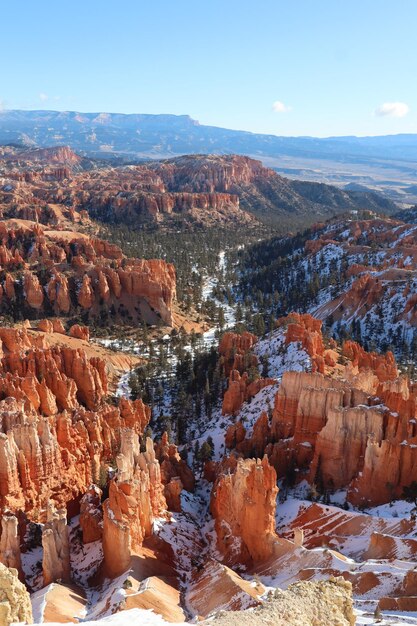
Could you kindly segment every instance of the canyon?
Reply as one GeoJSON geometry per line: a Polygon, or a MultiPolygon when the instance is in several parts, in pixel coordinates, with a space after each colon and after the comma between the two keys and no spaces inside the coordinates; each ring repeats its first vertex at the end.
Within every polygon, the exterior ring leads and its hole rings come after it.
{"type": "MultiPolygon", "coordinates": [[[[320,321],[308,315],[293,314],[281,320],[273,332],[259,340],[251,334],[224,333],[219,349],[221,357],[228,365],[229,385],[259,362],[265,350],[269,349],[270,377],[253,388],[253,395],[242,394],[231,413],[225,406],[202,426],[201,440],[211,434],[214,444],[213,459],[205,462],[204,479],[191,471],[193,442],[186,446],[188,460],[184,460],[165,434],[160,442],[142,436],[150,412],[141,403],[140,420],[133,416],[134,408],[129,404],[131,423],[120,422],[120,438],[115,446],[116,474],[110,479],[107,498],[87,481],[67,503],[70,520],[58,510],[61,500],[41,511],[36,524],[42,523],[42,569],[37,573],[27,570],[28,552],[19,553],[17,512],[8,500],[7,516],[3,517],[2,539],[7,523],[7,555],[18,565],[34,587],[52,578],[53,584],[35,593],[43,593],[43,615],[67,622],[65,590],[75,582],[80,600],[70,607],[92,619],[122,609],[138,620],[151,607],[165,619],[183,624],[192,614],[202,618],[222,608],[219,624],[245,619],[246,608],[260,606],[253,615],[262,619],[263,611],[289,611],[294,624],[303,623],[302,597],[290,608],[274,608],[276,602],[285,602],[295,583],[307,585],[302,593],[314,603],[323,624],[329,608],[314,601],[314,582],[324,577],[339,577],[342,624],[361,624],[379,607],[381,611],[406,612],[414,609],[413,573],[415,553],[413,501],[400,499],[416,483],[414,455],[415,390],[406,377],[400,375],[392,354],[369,353],[351,340],[341,345],[322,336],[320,321]],[[260,599],[263,593],[278,586],[289,591],[273,592],[269,601],[260,599]],[[224,609],[241,610],[243,614],[224,613],[224,609]],[[349,597],[352,592],[355,599],[355,615],[349,597]],[[84,561],[95,564],[85,569],[84,561]]],[[[43,332],[23,328],[20,343],[26,345],[29,337],[43,332]]],[[[12,332],[7,333],[9,347],[13,349],[12,332]]],[[[97,396],[98,412],[106,411],[97,396]]],[[[26,507],[27,521],[34,513],[26,507]]]]}
{"type": "Polygon", "coordinates": [[[177,271],[167,260],[129,257],[115,244],[104,239],[95,218],[136,224],[142,220],[168,225],[169,215],[192,216],[201,226],[237,223],[249,229],[256,219],[245,206],[295,201],[284,180],[251,158],[200,156],[118,167],[92,161],[65,148],[2,148],[0,162],[2,193],[0,201],[0,561],[0,615],[4,622],[64,623],[109,624],[263,623],[265,619],[284,624],[369,624],[378,613],[386,625],[393,615],[405,624],[416,607],[417,386],[397,345],[377,351],[372,340],[373,306],[386,310],[386,299],[404,298],[404,310],[398,313],[406,336],[414,321],[414,226],[384,216],[351,213],[284,240],[290,248],[286,257],[280,255],[283,238],[241,243],[237,249],[220,253],[214,275],[202,275],[201,297],[214,311],[210,318],[197,301],[186,307],[177,299],[177,271]],[[239,280],[252,288],[261,270],[265,295],[271,281],[281,290],[274,302],[275,312],[285,307],[287,313],[260,322],[261,310],[250,310],[239,280]],[[309,302],[308,284],[315,272],[323,282],[318,302],[309,302]],[[310,305],[293,312],[287,306],[298,294],[310,305]],[[249,276],[244,260],[264,255],[249,276]],[[270,274],[271,255],[280,258],[278,274],[270,274]],[[344,321],[354,319],[353,331],[343,333],[344,321]],[[338,284],[330,280],[332,274],[347,277],[338,284]]]}

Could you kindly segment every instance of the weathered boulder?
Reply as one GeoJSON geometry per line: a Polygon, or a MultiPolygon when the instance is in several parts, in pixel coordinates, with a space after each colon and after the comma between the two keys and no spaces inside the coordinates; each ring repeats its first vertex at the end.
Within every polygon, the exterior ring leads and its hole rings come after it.
{"type": "Polygon", "coordinates": [[[31,602],[29,594],[23,584],[19,581],[17,570],[8,568],[0,563],[0,624],[3,626],[9,626],[14,623],[32,624],[33,622],[31,602]]]}

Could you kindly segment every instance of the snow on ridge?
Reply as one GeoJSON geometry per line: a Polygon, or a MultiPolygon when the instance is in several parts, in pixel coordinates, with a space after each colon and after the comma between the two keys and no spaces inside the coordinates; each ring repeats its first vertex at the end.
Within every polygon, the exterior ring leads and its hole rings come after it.
{"type": "MultiPolygon", "coordinates": [[[[285,371],[311,371],[311,359],[307,353],[298,342],[285,343],[286,337],[286,329],[280,328],[267,335],[256,343],[254,347],[254,353],[261,359],[267,357],[269,365],[268,370],[268,376],[280,380],[285,371]]],[[[259,369],[262,371],[262,362],[259,369]]]]}
{"type": "MultiPolygon", "coordinates": [[[[82,622],[83,626],[126,626],[129,624],[132,626],[164,626],[168,624],[171,626],[184,626],[187,622],[175,623],[165,621],[160,615],[156,614],[150,609],[150,610],[134,608],[114,614],[99,620],[88,621],[82,622]]],[[[48,623],[49,626],[62,626],[62,623],[48,623]]],[[[34,626],[41,626],[40,622],[34,624],[34,626]]]]}

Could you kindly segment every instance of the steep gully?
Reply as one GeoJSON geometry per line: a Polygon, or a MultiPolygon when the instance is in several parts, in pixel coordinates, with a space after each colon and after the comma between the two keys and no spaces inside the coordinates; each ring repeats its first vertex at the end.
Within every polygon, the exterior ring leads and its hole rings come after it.
{"type": "MultiPolygon", "coordinates": [[[[194,478],[182,463],[174,446],[168,446],[164,437],[154,450],[149,438],[144,452],[139,452],[138,435],[142,434],[151,412],[139,401],[133,404],[128,400],[130,371],[143,349],[139,345],[99,340],[97,348],[109,362],[113,357],[108,347],[116,347],[114,354],[118,372],[131,363],[119,379],[116,395],[121,409],[121,421],[110,423],[114,438],[111,447],[121,452],[117,457],[117,478],[110,482],[110,493],[101,510],[99,488],[87,489],[90,482],[99,480],[98,457],[93,458],[94,478],[83,468],[79,478],[86,481],[84,486],[74,484],[74,488],[86,494],[81,500],[80,515],[73,517],[67,528],[63,512],[49,506],[42,533],[42,546],[23,552],[20,563],[14,516],[3,518],[3,558],[23,572],[28,585],[34,590],[50,582],[55,583],[36,591],[33,597],[35,622],[75,613],[82,619],[95,619],[111,613],[123,602],[128,609],[136,592],[144,602],[152,603],[153,585],[161,586],[161,576],[145,576],[142,565],[131,580],[141,582],[133,595],[126,598],[121,590],[132,566],[131,553],[141,553],[146,562],[152,563],[155,548],[141,548],[145,539],[157,534],[163,542],[163,553],[172,550],[174,554],[167,558],[174,565],[169,586],[156,592],[156,598],[166,595],[171,598],[159,611],[170,620],[177,617],[180,622],[184,617],[180,606],[184,607],[187,615],[205,614],[218,607],[218,594],[214,592],[211,604],[206,602],[204,590],[207,583],[203,579],[190,591],[191,579],[202,565],[209,561],[209,545],[203,524],[211,518],[208,512],[210,487],[206,481],[199,481],[194,492],[194,478]],[[77,585],[75,593],[78,598],[73,607],[67,607],[62,597],[68,595],[70,577],[77,585]],[[175,578],[179,581],[181,600],[175,596],[175,578]],[[167,508],[174,512],[168,524],[165,512],[167,508]],[[120,353],[121,349],[134,354],[127,354],[124,363],[120,353]],[[188,490],[181,493],[181,484],[188,490]]],[[[61,336],[66,343],[71,342],[60,324],[45,321],[38,324],[38,331],[27,330],[4,332],[2,336],[3,346],[11,355],[7,357],[12,365],[18,345],[41,348],[53,338],[53,346],[61,336]]],[[[77,374],[70,390],[73,397],[71,406],[77,406],[74,393],[85,389],[83,400],[90,398],[90,409],[97,409],[107,389],[108,382],[103,369],[93,383],[95,370],[83,372],[88,384],[77,374]]],[[[69,450],[71,460],[81,442],[73,442],[71,425],[59,426],[66,421],[59,416],[58,444],[69,450]]],[[[96,353],[84,327],[72,327],[70,333],[83,349],[96,353]]],[[[209,296],[218,278],[208,276],[204,288],[204,297],[209,296]]],[[[226,327],[234,323],[233,309],[224,304],[217,304],[225,308],[226,327]]],[[[210,329],[203,338],[204,346],[209,346],[215,341],[215,329],[210,329]]],[[[172,354],[162,378],[171,377],[176,357],[172,354]]],[[[238,583],[224,595],[227,605],[240,590],[238,583]]],[[[100,417],[99,428],[106,436],[106,415],[93,414],[91,420],[100,417]]],[[[20,487],[11,485],[8,473],[6,491],[21,495],[20,487]]],[[[42,399],[41,411],[57,411],[42,399]]],[[[99,359],[91,359],[92,366],[102,368],[105,363],[99,359]]],[[[219,564],[213,561],[214,575],[219,574],[219,564]]],[[[33,461],[33,477],[39,462],[37,456],[33,461]]],[[[30,395],[31,401],[39,404],[35,391],[30,395]]],[[[30,499],[36,492],[33,487],[25,496],[30,499]]],[[[212,419],[213,425],[220,420],[217,412],[212,419]]],[[[222,253],[219,264],[223,270],[225,260],[222,253]]],[[[70,497],[64,489],[62,503],[70,497]]],[[[253,593],[249,586],[246,596],[250,599],[253,593]]],[[[59,401],[69,407],[67,397],[59,401]]],[[[41,441],[48,451],[50,443],[41,441]]],[[[59,447],[53,454],[59,459],[59,447]]],[[[238,602],[234,608],[242,608],[242,603],[238,602]]],[[[166,404],[169,409],[170,398],[166,397],[166,404]]],[[[211,538],[214,531],[212,527],[208,531],[211,538]]],[[[45,383],[51,385],[51,381],[46,376],[45,383]]],[[[9,501],[13,511],[15,500],[9,501]]],[[[185,348],[194,351],[191,343],[185,348]]],[[[48,394],[48,385],[41,398],[48,394]]],[[[12,405],[8,410],[19,411],[12,405]]],[[[29,393],[25,382],[24,393],[29,393]]]]}
{"type": "MultiPolygon", "coordinates": [[[[198,592],[189,592],[191,580],[200,567],[211,561],[212,541],[207,541],[207,535],[213,540],[214,534],[213,521],[209,511],[211,484],[202,478],[196,481],[194,493],[183,491],[181,495],[180,511],[175,513],[169,525],[163,519],[155,525],[156,532],[162,539],[172,546],[179,579],[183,608],[187,617],[192,618],[196,615],[198,592]]],[[[227,260],[226,251],[220,251],[216,274],[205,276],[202,291],[202,299],[211,298],[217,307],[222,307],[224,314],[224,324],[221,328],[215,323],[201,335],[201,346],[208,350],[217,344],[217,333],[225,331],[235,325],[235,308],[229,304],[214,297],[213,290],[219,283],[219,277],[226,270],[227,260]]],[[[137,354],[144,354],[144,346],[139,346],[133,342],[125,342],[122,347],[118,341],[101,340],[105,345],[137,354]]],[[[131,373],[130,368],[119,379],[116,395],[123,398],[130,398],[129,378],[131,373]]],[[[173,375],[177,359],[169,345],[169,336],[166,336],[169,357],[166,370],[161,375],[162,382],[173,375]]],[[[206,430],[209,434],[220,418],[220,409],[212,417],[211,426],[196,425],[200,432],[199,443],[202,444],[206,436],[206,430]]],[[[192,465],[194,448],[197,438],[188,443],[188,463],[192,465]]],[[[224,445],[215,440],[215,459],[220,461],[220,451],[225,451],[224,445]]],[[[194,349],[192,343],[187,342],[184,349],[193,355],[194,349]]],[[[164,401],[165,408],[169,411],[171,398],[165,396],[164,401]]],[[[95,593],[90,598],[91,607],[95,600],[95,593]]],[[[213,608],[217,608],[217,602],[213,602],[213,608]]],[[[204,612],[208,613],[208,608],[204,605],[204,612]]],[[[158,341],[154,341],[155,349],[158,341]]]]}

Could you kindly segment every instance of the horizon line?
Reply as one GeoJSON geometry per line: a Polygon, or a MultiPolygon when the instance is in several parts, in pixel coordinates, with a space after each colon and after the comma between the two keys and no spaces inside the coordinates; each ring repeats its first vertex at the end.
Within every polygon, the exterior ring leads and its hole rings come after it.
{"type": "Polygon", "coordinates": [[[19,112],[26,113],[46,113],[69,114],[69,113],[83,115],[116,115],[129,117],[130,116],[167,117],[188,118],[198,126],[227,130],[232,132],[245,133],[256,136],[271,137],[290,139],[319,139],[324,140],[357,138],[361,139],[381,137],[390,137],[417,136],[417,132],[387,133],[389,134],[370,134],[358,135],[352,134],[330,135],[318,136],[320,135],[279,135],[272,133],[265,133],[250,131],[243,129],[235,129],[209,124],[204,124],[187,113],[180,114],[170,113],[125,113],[114,111],[82,111],[67,109],[63,110],[49,109],[9,109],[4,107],[0,109],[0,116],[5,113],[19,112]]]}

